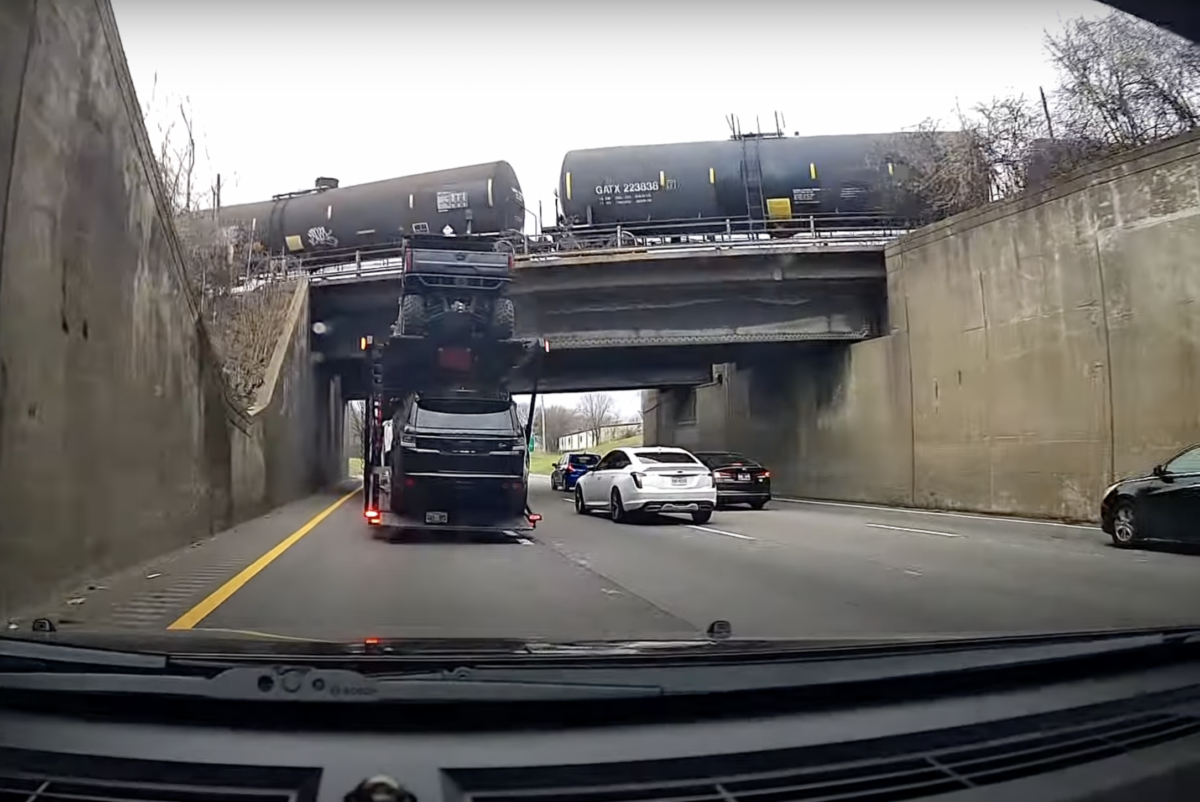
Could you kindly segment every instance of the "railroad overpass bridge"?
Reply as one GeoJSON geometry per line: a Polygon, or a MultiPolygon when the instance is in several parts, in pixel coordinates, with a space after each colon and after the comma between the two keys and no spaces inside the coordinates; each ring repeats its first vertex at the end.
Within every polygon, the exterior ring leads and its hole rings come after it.
{"type": "MultiPolygon", "coordinates": [[[[544,336],[551,344],[543,386],[547,392],[695,385],[711,380],[711,366],[718,362],[779,359],[795,344],[817,341],[859,341],[881,333],[886,299],[884,240],[859,238],[850,241],[792,240],[770,243],[741,242],[704,247],[619,249],[518,258],[512,295],[516,304],[518,336],[544,336]]],[[[338,375],[349,398],[363,394],[360,337],[385,337],[396,317],[400,266],[384,260],[374,265],[356,264],[317,272],[310,277],[311,317],[317,331],[312,346],[319,360],[338,375]]]]}

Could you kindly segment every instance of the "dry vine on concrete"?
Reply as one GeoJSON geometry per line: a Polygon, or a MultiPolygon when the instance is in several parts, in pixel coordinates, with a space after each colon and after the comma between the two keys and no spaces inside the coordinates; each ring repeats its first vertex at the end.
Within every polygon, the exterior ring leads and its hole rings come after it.
{"type": "Polygon", "coordinates": [[[284,324],[295,286],[283,272],[257,270],[257,261],[249,258],[237,234],[219,225],[214,211],[220,204],[220,178],[207,169],[207,157],[197,139],[192,115],[187,101],[160,100],[155,86],[145,113],[149,132],[158,145],[156,157],[162,181],[171,204],[177,230],[185,258],[185,269],[192,294],[199,299],[205,327],[222,362],[225,379],[231,398],[248,409],[261,385],[284,324]]]}

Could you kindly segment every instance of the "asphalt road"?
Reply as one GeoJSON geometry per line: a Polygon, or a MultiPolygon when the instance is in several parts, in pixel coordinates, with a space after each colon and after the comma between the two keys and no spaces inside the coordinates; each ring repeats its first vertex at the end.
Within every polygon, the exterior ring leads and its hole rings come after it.
{"type": "Polygon", "coordinates": [[[578,640],[696,637],[716,618],[731,621],[735,637],[822,637],[1015,632],[1194,623],[1200,607],[1200,555],[1163,550],[1119,550],[1096,528],[825,503],[776,501],[765,510],[720,511],[703,527],[681,517],[645,524],[614,524],[602,516],[577,516],[566,494],[554,493],[539,477],[531,503],[545,518],[529,537],[407,537],[391,542],[374,536],[361,519],[361,497],[354,494],[321,495],[283,508],[205,543],[81,588],[62,613],[78,625],[233,630],[285,637],[343,640],[364,637],[510,637],[578,640]]]}

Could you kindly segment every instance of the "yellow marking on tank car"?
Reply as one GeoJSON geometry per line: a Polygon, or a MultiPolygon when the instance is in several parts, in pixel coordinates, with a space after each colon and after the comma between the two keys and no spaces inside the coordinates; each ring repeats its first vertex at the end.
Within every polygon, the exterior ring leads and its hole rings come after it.
{"type": "Polygon", "coordinates": [[[414,208],[414,198],[412,194],[411,193],[408,197],[408,205],[410,210],[414,208]]]}
{"type": "Polygon", "coordinates": [[[887,166],[889,175],[894,177],[894,164],[890,161],[887,166]]]}
{"type": "Polygon", "coordinates": [[[709,178],[710,184],[715,184],[715,168],[711,167],[709,169],[709,178]]]}
{"type": "Polygon", "coordinates": [[[813,181],[817,179],[817,170],[814,163],[810,163],[810,177],[813,181]]]}
{"type": "Polygon", "coordinates": [[[356,236],[361,236],[370,235],[376,233],[376,229],[367,229],[363,230],[356,231],[356,236]]]}
{"type": "Polygon", "coordinates": [[[494,207],[493,184],[493,179],[489,178],[487,182],[487,203],[489,208],[494,207]]]}
{"type": "Polygon", "coordinates": [[[327,220],[331,220],[332,214],[332,205],[328,205],[327,208],[327,220]]]}
{"type": "Polygon", "coordinates": [[[297,235],[290,235],[285,238],[286,245],[289,251],[298,251],[303,250],[303,242],[301,236],[297,235]]]}
{"type": "Polygon", "coordinates": [[[566,171],[565,176],[565,185],[566,199],[571,201],[572,195],[572,186],[571,173],[566,171]]]}
{"type": "Polygon", "coordinates": [[[665,171],[660,171],[660,180],[659,184],[660,188],[665,189],[666,187],[665,171]]]}
{"type": "Polygon", "coordinates": [[[786,219],[791,219],[792,215],[791,199],[786,198],[770,198],[766,200],[768,218],[773,220],[786,219]]]}

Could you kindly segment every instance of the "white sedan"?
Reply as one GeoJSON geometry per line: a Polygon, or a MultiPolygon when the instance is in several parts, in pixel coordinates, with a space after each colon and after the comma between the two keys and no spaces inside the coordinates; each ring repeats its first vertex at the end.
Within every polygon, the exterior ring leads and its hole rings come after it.
{"type": "Polygon", "coordinates": [[[703,524],[709,520],[716,505],[717,492],[711,471],[685,449],[671,447],[628,447],[614,450],[605,455],[595,467],[577,480],[574,499],[576,512],[585,515],[595,510],[606,509],[614,522],[623,522],[643,514],[658,513],[689,513],[696,524],[703,524]]]}

